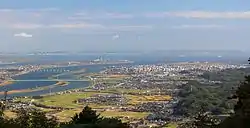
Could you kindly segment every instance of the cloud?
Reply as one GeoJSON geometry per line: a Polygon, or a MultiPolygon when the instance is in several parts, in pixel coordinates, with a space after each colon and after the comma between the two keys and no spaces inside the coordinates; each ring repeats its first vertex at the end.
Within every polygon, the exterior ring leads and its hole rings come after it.
{"type": "Polygon", "coordinates": [[[18,9],[6,8],[2,8],[1,10],[0,8],[0,12],[49,12],[60,11],[60,9],[58,8],[46,8],[34,9],[30,8],[18,9]]]}
{"type": "Polygon", "coordinates": [[[115,40],[120,38],[121,37],[117,34],[113,36],[112,35],[112,40],[115,40]]]}
{"type": "Polygon", "coordinates": [[[12,9],[0,9],[0,12],[12,12],[14,10],[12,9]]]}
{"type": "Polygon", "coordinates": [[[45,23],[49,24],[52,23],[56,23],[56,21],[63,20],[65,16],[60,13],[60,14],[56,13],[52,13],[58,10],[59,9],[54,8],[49,8],[31,9],[24,9],[26,8],[20,9],[15,9],[7,8],[5,9],[0,9],[0,16],[1,18],[0,23],[0,27],[5,27],[21,29],[31,29],[40,28],[44,27],[39,25],[45,23]]]}
{"type": "Polygon", "coordinates": [[[120,25],[116,26],[111,26],[110,29],[120,31],[133,31],[144,30],[148,30],[153,28],[153,26],[149,25],[120,25]]]}
{"type": "Polygon", "coordinates": [[[144,30],[148,30],[153,28],[153,26],[147,25],[107,25],[91,23],[81,22],[83,23],[74,23],[56,24],[46,24],[48,25],[43,24],[39,24],[25,23],[13,24],[9,25],[10,28],[19,29],[52,29],[50,28],[59,29],[90,29],[103,30],[120,31],[133,31],[144,30]]]}
{"type": "Polygon", "coordinates": [[[129,19],[134,17],[135,15],[133,14],[117,12],[97,11],[90,11],[92,12],[84,11],[79,11],[75,10],[63,13],[50,13],[56,11],[61,10],[57,8],[42,8],[38,9],[0,9],[0,15],[2,18],[0,21],[0,28],[15,29],[47,29],[45,30],[52,29],[87,29],[116,32],[119,31],[141,31],[148,30],[153,27],[149,25],[142,25],[142,23],[138,24],[132,24],[122,25],[115,21],[115,19],[119,20],[120,19],[129,19]],[[107,21],[110,20],[110,22],[107,21]]]}
{"type": "Polygon", "coordinates": [[[47,12],[60,11],[60,9],[59,8],[51,7],[53,8],[48,8],[34,9],[28,9],[26,10],[34,11],[47,12]]]}
{"type": "Polygon", "coordinates": [[[69,24],[57,24],[49,25],[46,27],[53,28],[70,28],[68,29],[73,28],[89,28],[100,29],[105,28],[103,25],[99,24],[85,23],[73,23],[69,24]]]}
{"type": "Polygon", "coordinates": [[[216,25],[210,24],[212,25],[209,24],[207,25],[184,25],[174,26],[171,28],[176,29],[210,29],[223,28],[227,28],[225,26],[221,25],[216,25]]]}
{"type": "Polygon", "coordinates": [[[20,24],[15,24],[11,25],[11,28],[20,29],[35,29],[42,28],[45,26],[41,24],[34,24],[30,23],[32,24],[26,23],[22,24],[24,23],[18,23],[20,24]]]}
{"type": "Polygon", "coordinates": [[[105,17],[109,18],[120,19],[130,19],[134,17],[134,16],[130,14],[118,13],[107,13],[106,12],[105,17]]]}
{"type": "Polygon", "coordinates": [[[68,17],[68,19],[73,20],[84,20],[89,19],[87,20],[92,19],[129,19],[134,18],[134,15],[126,13],[109,12],[92,12],[80,11],[82,12],[78,12],[74,14],[73,15],[68,17]]]}
{"type": "Polygon", "coordinates": [[[66,19],[74,21],[77,20],[90,20],[94,18],[90,16],[80,16],[82,17],[76,16],[71,16],[66,19]]]}
{"type": "Polygon", "coordinates": [[[84,23],[73,23],[57,24],[41,24],[25,23],[20,23],[16,24],[11,24],[3,26],[1,27],[6,27],[16,29],[43,29],[56,28],[54,29],[61,28],[69,29],[86,28],[97,29],[101,29],[105,28],[104,26],[100,24],[84,23]]]}
{"type": "Polygon", "coordinates": [[[250,19],[250,11],[234,11],[226,12],[228,11],[223,12],[207,11],[178,11],[174,12],[167,12],[153,13],[149,13],[144,16],[149,17],[175,17],[192,18],[209,19],[215,18],[219,19],[250,19]]]}
{"type": "Polygon", "coordinates": [[[106,25],[102,24],[88,23],[70,23],[68,24],[57,24],[49,25],[46,27],[51,28],[65,28],[69,29],[86,28],[93,29],[104,30],[121,31],[129,31],[144,30],[153,28],[152,26],[148,25],[106,25]]]}
{"type": "Polygon", "coordinates": [[[23,32],[23,33],[14,34],[14,37],[18,37],[31,38],[32,36],[33,35],[29,34],[23,32]]]}

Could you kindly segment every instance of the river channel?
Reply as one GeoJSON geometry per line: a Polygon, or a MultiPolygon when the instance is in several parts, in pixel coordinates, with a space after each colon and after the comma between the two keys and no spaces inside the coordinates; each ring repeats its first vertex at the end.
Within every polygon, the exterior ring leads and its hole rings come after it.
{"type": "MultiPolygon", "coordinates": [[[[57,83],[58,81],[54,80],[48,81],[49,78],[55,75],[61,74],[65,73],[67,75],[63,75],[56,77],[59,79],[66,79],[77,80],[76,76],[72,75],[69,75],[71,74],[66,72],[71,72],[78,71],[84,69],[85,69],[84,75],[85,73],[94,73],[99,72],[104,69],[108,66],[113,66],[109,64],[104,64],[102,65],[86,65],[80,66],[60,67],[54,68],[44,69],[18,76],[17,76],[12,79],[18,80],[13,83],[5,86],[1,86],[0,89],[1,91],[8,90],[6,91],[19,90],[32,89],[42,87],[53,85],[57,83]]],[[[71,89],[84,88],[90,85],[89,81],[70,81],[68,85],[64,86],[56,86],[52,88],[48,88],[37,91],[28,92],[22,93],[18,93],[8,94],[8,97],[19,96],[30,96],[46,94],[52,92],[58,92],[67,90],[71,89]]],[[[1,94],[0,97],[2,97],[1,94]]]]}

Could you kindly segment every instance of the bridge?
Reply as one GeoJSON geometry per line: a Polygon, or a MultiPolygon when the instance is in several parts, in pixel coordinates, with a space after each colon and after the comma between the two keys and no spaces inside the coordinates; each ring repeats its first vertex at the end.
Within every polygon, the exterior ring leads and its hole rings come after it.
{"type": "Polygon", "coordinates": [[[59,81],[68,82],[76,82],[83,81],[81,82],[88,81],[90,80],[84,79],[80,80],[82,79],[77,80],[67,79],[39,79],[37,80],[10,80],[8,81],[15,82],[37,82],[42,81],[55,82],[56,81],[61,82],[59,81]]]}
{"type": "Polygon", "coordinates": [[[49,69],[44,69],[34,70],[30,72],[46,72],[59,73],[70,72],[70,70],[63,69],[55,68],[51,69],[53,68],[49,69]]]}

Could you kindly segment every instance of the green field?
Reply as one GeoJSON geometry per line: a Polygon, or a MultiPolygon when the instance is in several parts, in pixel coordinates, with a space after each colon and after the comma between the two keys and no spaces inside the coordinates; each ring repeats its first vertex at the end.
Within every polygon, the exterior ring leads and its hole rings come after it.
{"type": "Polygon", "coordinates": [[[40,99],[36,99],[34,102],[40,103],[45,105],[52,106],[62,107],[69,108],[75,108],[82,107],[82,105],[74,103],[72,102],[74,101],[81,98],[86,98],[99,93],[93,92],[78,92],[80,93],[75,93],[59,95],[48,96],[44,96],[44,97],[40,99]]]}
{"type": "Polygon", "coordinates": [[[177,128],[179,126],[175,123],[171,123],[166,126],[162,128],[177,128]]]}
{"type": "MultiPolygon", "coordinates": [[[[106,94],[117,93],[121,94],[124,93],[124,96],[129,99],[129,106],[137,104],[143,102],[148,102],[156,100],[160,101],[163,100],[168,100],[172,97],[168,96],[143,96],[144,93],[148,91],[149,90],[129,89],[125,89],[118,87],[114,87],[116,88],[112,88],[100,91],[95,91],[90,89],[91,91],[80,92],[76,92],[68,94],[45,96],[40,99],[33,99],[29,98],[19,99],[16,100],[25,101],[31,101],[45,105],[49,106],[53,106],[67,108],[74,108],[71,110],[66,110],[59,112],[55,114],[61,122],[62,121],[66,121],[70,120],[72,116],[76,113],[78,113],[82,110],[84,106],[88,105],[89,106],[98,112],[101,116],[108,117],[118,117],[125,121],[126,121],[128,117],[129,119],[139,119],[144,118],[151,113],[143,112],[124,112],[119,110],[121,109],[112,109],[118,107],[116,106],[107,106],[99,104],[92,104],[94,103],[86,104],[80,104],[74,103],[74,101],[83,98],[87,98],[97,94],[106,94]],[[133,94],[128,94],[128,93],[132,93],[133,94]],[[127,117],[127,118],[126,119],[123,117],[127,117]]],[[[124,75],[105,75],[91,74],[92,79],[93,78],[97,78],[95,80],[91,81],[93,85],[97,82],[99,82],[104,83],[109,86],[115,86],[121,82],[124,78],[128,78],[128,76],[124,75]]],[[[54,110],[46,109],[42,109],[43,111],[48,112],[52,111],[54,110]]]]}

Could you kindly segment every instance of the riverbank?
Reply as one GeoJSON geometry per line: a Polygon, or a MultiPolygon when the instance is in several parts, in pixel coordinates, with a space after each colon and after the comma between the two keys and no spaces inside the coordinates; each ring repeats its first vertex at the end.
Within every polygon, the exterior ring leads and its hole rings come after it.
{"type": "MultiPolygon", "coordinates": [[[[31,89],[23,89],[21,90],[14,90],[8,91],[8,94],[12,94],[21,93],[33,92],[32,91],[31,89]]],[[[0,92],[0,95],[4,95],[5,92],[0,92]]]]}
{"type": "MultiPolygon", "coordinates": [[[[45,90],[50,88],[54,88],[58,86],[66,86],[70,84],[70,82],[64,81],[58,81],[57,83],[52,85],[40,87],[32,89],[27,89],[13,90],[8,91],[8,94],[13,94],[22,93],[26,93],[40,91],[45,90]]],[[[0,95],[4,95],[4,94],[3,90],[1,93],[0,91],[0,95]]]]}
{"type": "Polygon", "coordinates": [[[11,81],[2,81],[4,82],[0,83],[0,86],[4,86],[15,83],[11,81]]]}

